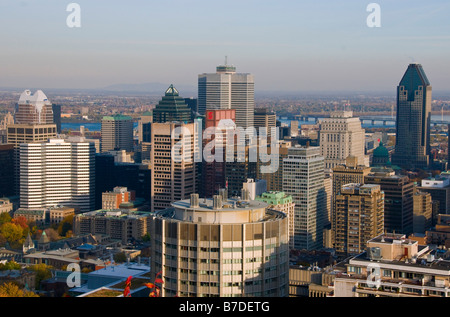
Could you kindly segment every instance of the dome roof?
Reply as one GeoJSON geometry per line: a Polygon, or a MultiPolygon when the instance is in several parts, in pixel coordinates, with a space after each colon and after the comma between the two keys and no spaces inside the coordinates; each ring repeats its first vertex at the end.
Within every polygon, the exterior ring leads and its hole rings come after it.
{"type": "Polygon", "coordinates": [[[379,145],[373,152],[373,156],[376,157],[389,157],[389,152],[386,147],[384,147],[382,142],[381,141],[379,145]]]}

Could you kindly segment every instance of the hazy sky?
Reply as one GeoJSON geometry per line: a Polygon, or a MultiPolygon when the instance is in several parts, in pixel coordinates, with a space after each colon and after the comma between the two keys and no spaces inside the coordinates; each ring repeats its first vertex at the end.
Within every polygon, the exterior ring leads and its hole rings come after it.
{"type": "Polygon", "coordinates": [[[341,0],[224,0],[130,0],[126,1],[106,0],[0,0],[0,87],[34,88],[99,88],[114,84],[134,84],[157,82],[196,86],[198,73],[214,72],[217,65],[223,63],[226,54],[230,64],[234,64],[239,72],[247,72],[255,74],[255,91],[274,90],[301,91],[394,91],[409,63],[414,61],[422,64],[435,91],[450,90],[450,0],[341,0]],[[365,8],[371,1],[381,5],[381,28],[369,28],[365,22],[369,14],[365,8]],[[71,1],[81,5],[81,28],[68,28],[66,7],[71,1]]]}

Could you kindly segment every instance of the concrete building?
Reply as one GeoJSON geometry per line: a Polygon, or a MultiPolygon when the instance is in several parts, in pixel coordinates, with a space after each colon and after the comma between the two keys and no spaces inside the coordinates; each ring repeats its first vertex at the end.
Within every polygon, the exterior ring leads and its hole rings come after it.
{"type": "Polygon", "coordinates": [[[450,262],[436,256],[436,252],[427,246],[421,245],[416,241],[411,240],[400,234],[382,234],[368,241],[366,251],[349,259],[346,265],[346,272],[335,276],[334,283],[334,297],[450,297],[450,262]]]}
{"type": "Polygon", "coordinates": [[[325,169],[332,169],[335,167],[346,163],[346,158],[350,156],[356,157],[357,165],[369,166],[369,157],[365,155],[365,130],[361,128],[361,123],[358,117],[353,117],[353,111],[336,111],[331,113],[330,118],[324,118],[320,124],[319,139],[322,156],[325,158],[325,169]]]}
{"type": "Polygon", "coordinates": [[[420,186],[416,188],[422,192],[430,193],[433,202],[437,202],[438,206],[438,212],[433,214],[433,225],[436,224],[438,214],[448,214],[450,211],[450,179],[442,175],[436,175],[435,177],[431,177],[426,179],[422,179],[420,186]]]}
{"type": "MultiPolygon", "coordinates": [[[[288,155],[288,151],[292,146],[292,142],[288,141],[279,141],[278,144],[279,144],[278,153],[279,153],[278,160],[278,169],[272,173],[261,173],[261,165],[266,165],[258,161],[257,174],[257,179],[262,179],[266,180],[267,186],[268,191],[283,191],[283,161],[288,155]]],[[[267,149],[267,154],[271,155],[271,149],[269,145],[267,149]]]]}
{"type": "Polygon", "coordinates": [[[7,198],[0,198],[0,214],[7,212],[9,213],[9,212],[13,211],[13,203],[7,198]]]}
{"type": "Polygon", "coordinates": [[[134,191],[130,191],[125,187],[121,187],[117,186],[111,191],[102,193],[102,209],[108,210],[119,209],[121,203],[128,202],[135,200],[135,193],[134,191]]]}
{"type": "Polygon", "coordinates": [[[20,207],[30,209],[39,209],[51,207],[57,205],[67,205],[79,207],[81,211],[87,211],[92,210],[94,206],[95,182],[94,176],[95,162],[95,151],[94,144],[85,142],[81,139],[77,142],[67,142],[61,139],[52,139],[45,143],[25,143],[20,145],[20,207]]]}
{"type": "Polygon", "coordinates": [[[14,213],[14,218],[23,217],[29,222],[36,222],[37,225],[45,225],[47,221],[47,216],[46,209],[36,209],[22,208],[18,208],[14,213]]]}
{"type": "Polygon", "coordinates": [[[106,116],[102,118],[101,125],[101,152],[106,152],[112,150],[124,150],[128,152],[133,152],[134,148],[133,143],[133,120],[131,117],[118,114],[113,116],[106,116]]]}
{"type": "Polygon", "coordinates": [[[119,209],[115,210],[100,210],[79,214],[74,217],[74,226],[73,231],[75,235],[88,234],[87,233],[109,235],[112,239],[121,240],[124,245],[134,240],[141,240],[144,235],[149,232],[149,225],[150,213],[141,211],[134,211],[119,209]]]}
{"type": "Polygon", "coordinates": [[[194,162],[198,136],[195,127],[195,123],[186,124],[173,122],[165,123],[153,123],[152,128],[151,141],[152,145],[150,162],[152,167],[151,174],[151,212],[168,208],[172,202],[189,198],[191,194],[196,191],[196,164],[194,162]],[[181,133],[177,136],[172,137],[172,133],[175,129],[179,129],[181,133]],[[183,145],[177,150],[176,146],[179,142],[183,145]],[[178,159],[172,157],[172,149],[176,155],[178,159]]]}
{"type": "Polygon", "coordinates": [[[223,109],[236,109],[236,125],[245,129],[249,127],[254,127],[254,79],[253,75],[246,73],[236,73],[236,67],[226,64],[218,66],[215,73],[206,73],[198,75],[198,112],[202,115],[206,114],[206,110],[223,109]]]}
{"type": "Polygon", "coordinates": [[[261,201],[247,201],[225,198],[221,195],[216,195],[211,199],[199,199],[198,194],[193,194],[190,199],[174,202],[171,208],[157,212],[152,222],[152,246],[151,265],[153,277],[160,270],[164,281],[161,292],[163,296],[171,297],[176,295],[180,297],[288,297],[288,243],[287,218],[285,213],[269,209],[267,204],[261,201]]]}
{"type": "Polygon", "coordinates": [[[407,176],[395,175],[395,172],[389,168],[372,168],[371,172],[364,179],[364,184],[377,184],[381,186],[381,190],[385,193],[384,224],[385,228],[385,232],[394,232],[408,235],[414,232],[413,227],[414,201],[413,197],[414,193],[414,184],[407,176]]]}
{"type": "Polygon", "coordinates": [[[414,207],[413,214],[413,233],[425,233],[426,231],[431,229],[432,225],[432,199],[430,194],[416,191],[413,196],[413,203],[414,207]]]}
{"type": "Polygon", "coordinates": [[[257,180],[251,179],[247,179],[247,181],[243,183],[243,190],[246,190],[248,194],[249,199],[251,200],[255,200],[257,196],[261,195],[267,191],[267,185],[265,180],[261,180],[255,179],[257,180]]]}
{"type": "Polygon", "coordinates": [[[432,87],[423,69],[422,65],[415,63],[411,63],[408,67],[397,88],[396,137],[395,151],[392,158],[392,163],[401,167],[410,169],[417,168],[426,168],[430,163],[430,129],[432,94],[432,87]]]}
{"type": "Polygon", "coordinates": [[[323,248],[323,229],[326,218],[326,195],[324,183],[324,159],[321,155],[319,147],[303,147],[297,146],[289,149],[287,157],[283,159],[283,192],[292,197],[295,204],[294,223],[294,248],[310,250],[319,249],[323,248]]]}
{"type": "Polygon", "coordinates": [[[441,246],[445,246],[446,248],[450,248],[450,215],[439,214],[437,218],[437,222],[435,226],[429,230],[426,231],[427,243],[441,246]]]}
{"type": "Polygon", "coordinates": [[[75,208],[71,207],[63,206],[55,206],[57,207],[52,207],[48,209],[48,211],[49,217],[48,217],[50,224],[58,224],[62,221],[67,217],[74,215],[75,215],[75,208]]]}
{"type": "Polygon", "coordinates": [[[347,184],[342,186],[340,193],[335,198],[335,208],[336,216],[334,246],[337,254],[345,256],[358,254],[365,250],[367,241],[383,233],[384,231],[384,194],[381,190],[379,185],[365,184],[366,185],[356,184],[347,184]]]}
{"type": "Polygon", "coordinates": [[[289,247],[290,249],[294,249],[294,220],[295,204],[293,201],[292,196],[287,195],[283,192],[268,191],[270,192],[266,192],[259,196],[254,200],[263,201],[268,204],[270,209],[272,209],[283,212],[286,214],[288,221],[288,225],[289,247]]]}
{"type": "Polygon", "coordinates": [[[272,136],[272,128],[276,128],[276,113],[265,108],[256,108],[254,111],[254,126],[259,134],[259,128],[266,128],[267,134],[267,135],[270,139],[272,136]]]}

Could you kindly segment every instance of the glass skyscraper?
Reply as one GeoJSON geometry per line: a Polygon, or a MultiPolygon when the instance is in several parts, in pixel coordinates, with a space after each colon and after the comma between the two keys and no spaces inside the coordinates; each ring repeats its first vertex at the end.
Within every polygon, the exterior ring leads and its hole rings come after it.
{"type": "Polygon", "coordinates": [[[392,160],[394,164],[406,168],[424,168],[429,165],[430,153],[430,138],[431,98],[432,88],[428,79],[421,65],[415,63],[409,65],[397,89],[397,106],[396,129],[396,139],[395,152],[392,160]]]}

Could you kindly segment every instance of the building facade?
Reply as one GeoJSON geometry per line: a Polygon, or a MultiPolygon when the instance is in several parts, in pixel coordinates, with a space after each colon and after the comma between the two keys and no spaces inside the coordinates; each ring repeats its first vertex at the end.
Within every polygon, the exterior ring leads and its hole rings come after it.
{"type": "Polygon", "coordinates": [[[94,209],[95,179],[95,148],[93,143],[81,142],[67,142],[61,139],[52,139],[45,143],[25,143],[20,145],[20,208],[37,209],[51,207],[57,205],[69,205],[78,207],[82,211],[88,211],[94,209]]]}
{"type": "Polygon", "coordinates": [[[112,150],[124,150],[128,152],[133,152],[134,148],[133,144],[133,120],[131,117],[122,115],[118,115],[110,116],[106,116],[102,118],[101,125],[101,152],[106,152],[112,150]]]}
{"type": "Polygon", "coordinates": [[[324,159],[321,155],[319,147],[301,147],[297,146],[288,149],[288,155],[283,161],[283,192],[292,197],[295,204],[294,221],[294,248],[310,250],[319,249],[323,248],[323,228],[326,217],[326,195],[324,183],[324,159]]]}
{"type": "Polygon", "coordinates": [[[369,157],[365,155],[365,130],[361,128],[361,123],[359,118],[353,116],[353,111],[336,111],[331,113],[330,118],[324,118],[320,124],[319,137],[320,146],[322,155],[325,159],[325,168],[330,170],[339,165],[345,164],[347,157],[352,156],[356,158],[358,165],[369,166],[369,157]]]}
{"type": "Polygon", "coordinates": [[[151,266],[153,274],[161,270],[164,283],[161,287],[161,296],[198,297],[288,297],[288,246],[287,219],[284,213],[269,209],[267,204],[261,201],[246,201],[230,199],[222,199],[222,195],[216,195],[211,199],[199,199],[196,193],[190,199],[174,202],[172,207],[157,213],[152,223],[152,261],[151,266]]]}
{"type": "Polygon", "coordinates": [[[249,127],[254,127],[254,79],[253,75],[245,73],[236,73],[236,67],[228,65],[221,65],[216,68],[216,73],[206,73],[198,75],[198,112],[202,115],[206,114],[206,110],[221,109],[236,109],[236,125],[245,129],[249,127]]]}
{"type": "Polygon", "coordinates": [[[365,184],[366,185],[356,184],[347,184],[342,187],[340,192],[335,199],[336,220],[334,246],[337,254],[347,256],[361,253],[366,247],[366,242],[384,232],[384,194],[381,190],[379,185],[365,184]]]}

